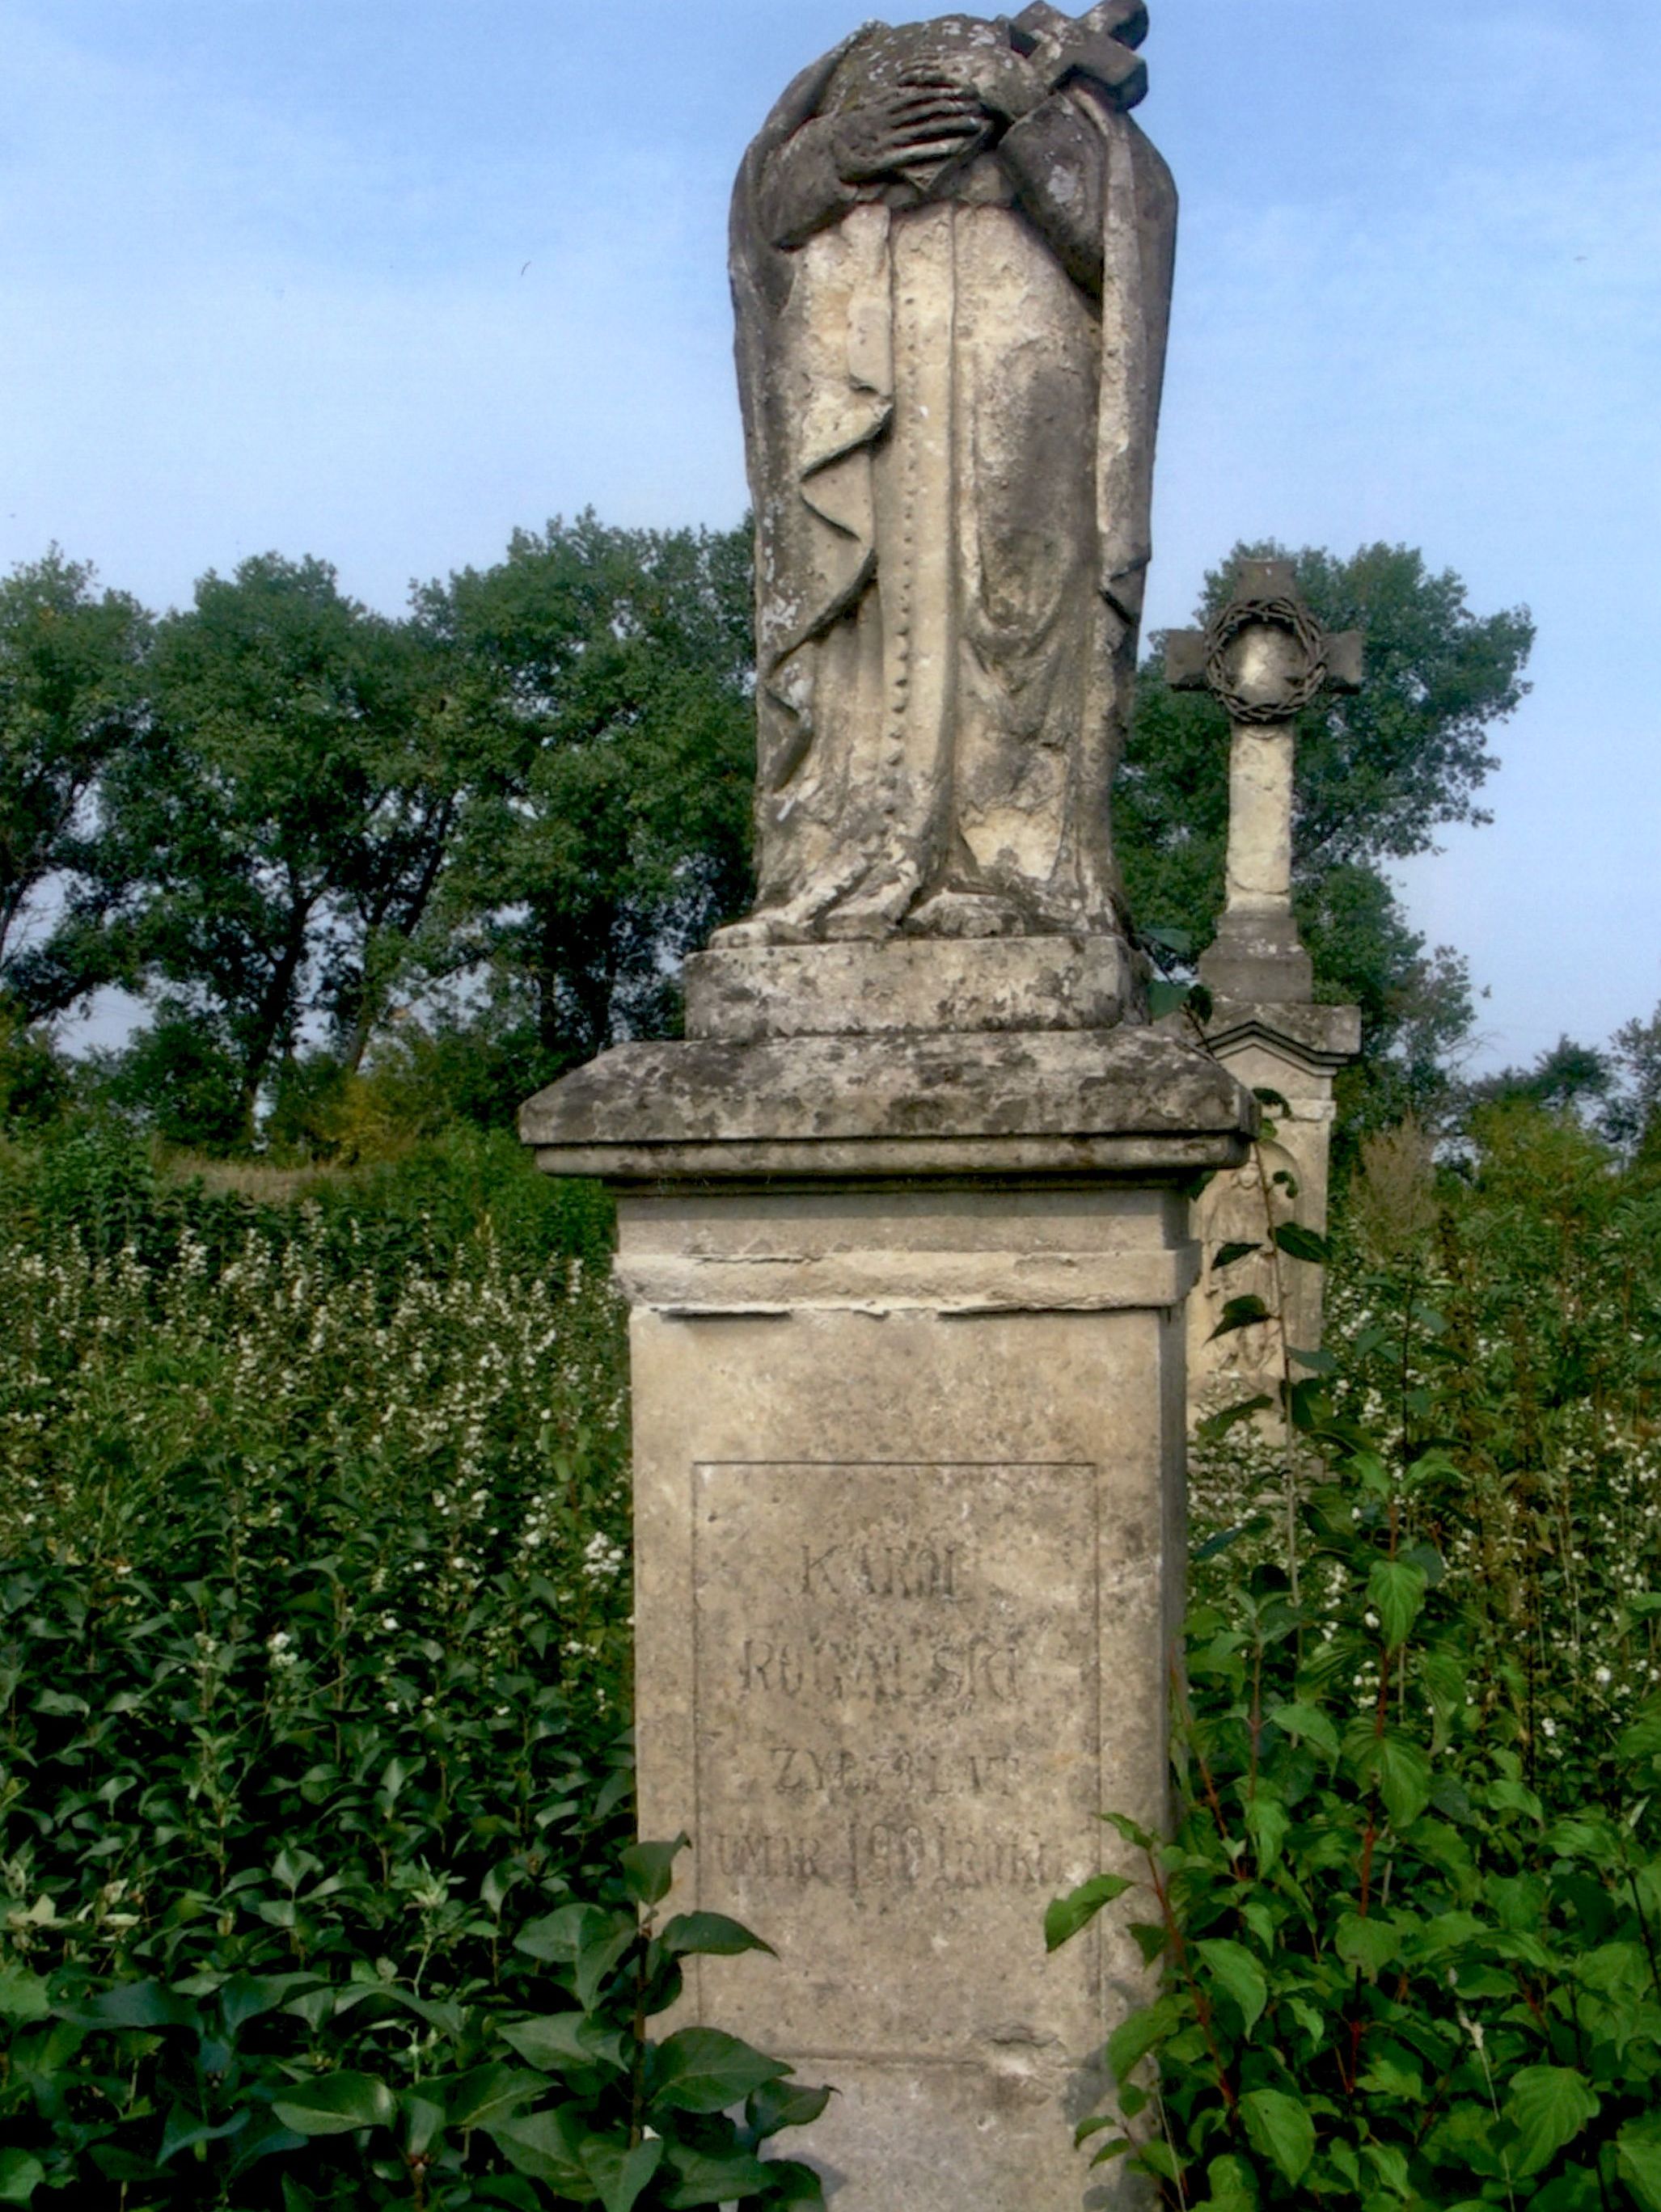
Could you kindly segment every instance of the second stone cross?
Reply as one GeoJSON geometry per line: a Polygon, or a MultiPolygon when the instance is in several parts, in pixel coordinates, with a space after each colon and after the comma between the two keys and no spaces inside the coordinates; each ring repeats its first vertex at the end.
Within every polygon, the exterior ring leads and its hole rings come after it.
{"type": "Polygon", "coordinates": [[[1241,562],[1234,593],[1203,630],[1172,633],[1166,640],[1166,677],[1175,690],[1208,690],[1228,713],[1232,726],[1230,809],[1225,909],[1215,939],[1199,963],[1202,979],[1214,994],[1246,1001],[1309,1000],[1313,983],[1310,959],[1299,938],[1291,901],[1296,718],[1326,690],[1355,691],[1362,680],[1362,639],[1360,632],[1325,633],[1301,598],[1289,560],[1255,559],[1241,562]]]}

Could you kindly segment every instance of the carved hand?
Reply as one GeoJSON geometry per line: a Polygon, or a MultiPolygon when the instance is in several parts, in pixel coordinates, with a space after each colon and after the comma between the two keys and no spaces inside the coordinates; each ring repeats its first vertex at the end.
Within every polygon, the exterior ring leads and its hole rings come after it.
{"type": "Polygon", "coordinates": [[[833,138],[839,173],[850,184],[895,174],[910,166],[943,163],[965,149],[986,130],[989,118],[976,94],[943,78],[918,76],[879,92],[837,118],[833,138]]]}

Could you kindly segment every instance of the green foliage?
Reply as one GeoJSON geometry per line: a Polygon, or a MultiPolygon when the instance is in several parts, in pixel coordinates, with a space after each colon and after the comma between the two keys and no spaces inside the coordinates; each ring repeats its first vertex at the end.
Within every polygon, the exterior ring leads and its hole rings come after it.
{"type": "Polygon", "coordinates": [[[52,550],[39,562],[21,565],[0,581],[0,1003],[9,998],[28,1016],[51,1014],[69,1005],[88,984],[109,980],[112,969],[79,927],[73,908],[40,932],[40,896],[52,881],[82,887],[101,862],[91,808],[100,779],[132,744],[140,724],[142,692],[138,675],[149,642],[149,618],[126,594],[94,592],[94,572],[52,550]]]}
{"type": "Polygon", "coordinates": [[[313,1557],[374,1531],[375,1558],[347,1582],[356,1605],[420,1620],[468,1602],[492,1573],[543,1566],[607,1647],[619,1650],[624,1605],[613,1571],[605,1594],[582,1565],[591,1543],[620,1565],[626,1515],[620,1314],[602,1270],[609,1218],[598,1193],[539,1178],[511,1139],[459,1134],[349,1179],[314,1177],[294,1203],[262,1203],[259,1170],[192,1183],[165,1176],[124,1131],[90,1127],[15,1156],[0,1243],[0,1553],[40,1528],[88,1563],[208,1573],[222,1547],[313,1557]]]}
{"type": "Polygon", "coordinates": [[[814,2177],[765,2146],[824,2105],[782,2064],[712,2027],[651,2036],[690,1956],[768,1948],[721,1915],[678,1912],[658,1925],[678,1845],[629,1841],[628,1591],[618,1314],[600,1268],[609,1224],[599,1194],[539,1178],[511,1141],[458,1133],[349,1176],[229,1169],[181,1180],[117,1127],[89,1123],[0,1155],[0,2203],[264,2208],[601,2204],[610,2212],[817,2203],[814,2177]]]}
{"type": "MultiPolygon", "coordinates": [[[[433,672],[414,631],[376,616],[342,594],[328,564],[263,556],[244,562],[229,580],[210,573],[198,584],[194,605],[159,624],[145,675],[149,714],[137,740],[111,763],[101,787],[104,819],[97,879],[81,901],[156,994],[158,1032],[139,1046],[162,1085],[200,1038],[196,1063],[167,1094],[183,1103],[229,1082],[238,1133],[251,1138],[262,1085],[294,1047],[307,1015],[327,1009],[360,1058],[391,973],[388,946],[411,939],[434,891],[455,807],[460,764],[431,740],[433,672]]],[[[218,1120],[176,1133],[222,1142],[218,1120]]]]}
{"type": "MultiPolygon", "coordinates": [[[[1602,1746],[1609,1804],[1554,1820],[1523,1778],[1523,1762],[1465,1690],[1468,1626],[1433,1552],[1404,1555],[1410,1482],[1358,1443],[1308,1503],[1305,1584],[1319,1583],[1321,1599],[1294,1607],[1280,1577],[1261,1569],[1223,1605],[1196,1607],[1188,1626],[1188,1699],[1179,1718],[1179,1815],[1169,1844],[1132,1829],[1143,1879],[1132,1913],[1148,1955],[1165,1966],[1164,1993],[1123,2024],[1109,2046],[1119,2113],[1102,2156],[1124,2155],[1159,2180],[1162,2203],[1254,2205],[1640,2207],[1661,2083],[1661,1839],[1652,1812],[1661,1723],[1602,1746]]],[[[1051,1908],[1083,1926],[1082,1896],[1051,1908]]]]}
{"type": "Polygon", "coordinates": [[[496,1029],[525,1026],[542,1081],[622,1036],[661,1033],[678,1010],[672,971],[680,957],[746,902],[753,755],[750,554],[748,532],[619,531],[587,515],[515,535],[504,561],[484,571],[466,570],[418,595],[419,621],[442,647],[477,762],[443,910],[457,951],[487,964],[502,986],[496,1029]]]}
{"type": "Polygon", "coordinates": [[[1234,1492],[1201,1491],[1202,1518],[1223,1524],[1200,1548],[1176,1737],[1177,1823],[1168,1844],[1119,1819],[1127,1894],[1080,1891],[1051,1906],[1050,1926],[1066,1937],[1107,1908],[1127,1917],[1163,1982],[1109,2044],[1114,2106],[1080,2132],[1142,2170],[1171,2206],[1539,2207],[1542,2212],[1654,2212],[1661,2129],[1661,1513],[1653,1450],[1661,1313],[1661,1194],[1573,1120],[1514,1102],[1483,1115],[1463,1174],[1451,1174],[1411,1128],[1365,1146],[1329,1297],[1329,1349],[1290,1385],[1298,1581],[1288,1576],[1282,1522],[1260,1506],[1287,1478],[1284,1453],[1237,1425],[1214,1424],[1199,1456],[1235,1461],[1234,1492]]]}

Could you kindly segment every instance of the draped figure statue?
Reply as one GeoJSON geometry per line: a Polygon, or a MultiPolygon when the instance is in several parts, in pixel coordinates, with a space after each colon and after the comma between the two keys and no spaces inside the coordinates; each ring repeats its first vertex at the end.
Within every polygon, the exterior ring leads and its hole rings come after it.
{"type": "Polygon", "coordinates": [[[734,197],[731,262],[757,562],[757,906],[717,942],[1121,932],[1107,795],[1131,697],[1148,536],[1152,461],[1170,298],[1177,202],[1167,167],[1126,112],[1144,91],[1141,0],[1105,0],[1076,21],[1041,3],[1009,22],[955,15],[899,28],[869,23],[794,80],[745,156],[734,197]]]}

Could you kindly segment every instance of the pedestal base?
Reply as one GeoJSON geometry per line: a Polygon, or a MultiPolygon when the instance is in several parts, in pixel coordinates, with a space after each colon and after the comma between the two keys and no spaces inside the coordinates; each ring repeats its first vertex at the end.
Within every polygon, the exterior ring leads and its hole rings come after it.
{"type": "Polygon", "coordinates": [[[1181,1195],[1159,1190],[870,1193],[828,1186],[807,1193],[623,1198],[618,1274],[633,1305],[639,1777],[643,1832],[693,1834],[683,1907],[728,1912],[764,1936],[780,1956],[697,1961],[688,2015],[742,2034],[842,2093],[794,2149],[822,2166],[837,2212],[1062,2212],[1085,2203],[1088,2154],[1073,2150],[1071,2130],[1102,2093],[1098,2052],[1115,2021],[1148,1994],[1138,1950],[1112,1919],[1047,1960],[1041,1926],[1047,1901],[1120,1857],[1104,1806],[1159,1826],[1166,1800],[1166,1694],[1180,1617],[1183,1533],[1182,1302],[1196,1268],[1181,1195]]]}
{"type": "Polygon", "coordinates": [[[618,1192],[618,1279],[630,1301],[636,1493],[636,1727],[642,1831],[695,1841],[673,1905],[726,1912],[752,1926],[780,1955],[697,1960],[687,1978],[686,2016],[740,2033],[842,2094],[790,2149],[819,2166],[837,2212],[1066,2212],[1139,2201],[1119,2166],[1092,2172],[1071,2130],[1100,2097],[1103,2042],[1148,1985],[1122,1913],[1047,1960],[1045,1904],[1117,1856],[1104,1807],[1158,1824],[1166,1799],[1166,1695],[1182,1606],[1184,1301],[1196,1272],[1186,1195],[1201,1170],[1238,1164],[1255,1120],[1248,1094],[1203,1054],[1165,1035],[1124,1029],[1020,1035],[874,1035],[623,1047],[530,1103],[520,1127],[549,1169],[605,1175],[618,1192]]]}

